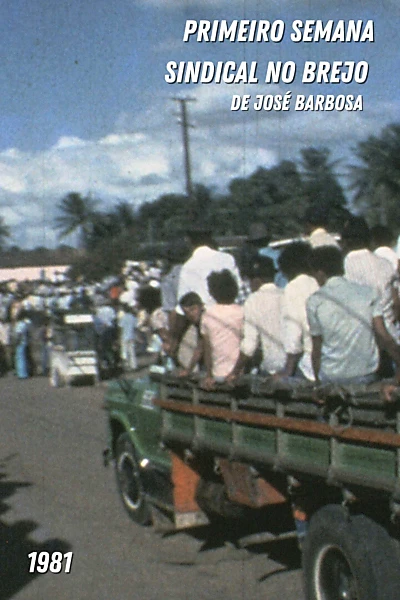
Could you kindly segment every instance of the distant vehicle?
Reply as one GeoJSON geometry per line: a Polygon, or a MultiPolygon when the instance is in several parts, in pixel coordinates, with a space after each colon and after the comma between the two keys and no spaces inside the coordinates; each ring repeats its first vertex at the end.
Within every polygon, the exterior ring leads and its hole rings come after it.
{"type": "Polygon", "coordinates": [[[63,317],[61,322],[53,325],[52,340],[50,351],[50,384],[54,387],[60,387],[78,381],[90,381],[95,384],[99,379],[98,357],[96,347],[96,339],[92,314],[68,314],[63,317]]]}

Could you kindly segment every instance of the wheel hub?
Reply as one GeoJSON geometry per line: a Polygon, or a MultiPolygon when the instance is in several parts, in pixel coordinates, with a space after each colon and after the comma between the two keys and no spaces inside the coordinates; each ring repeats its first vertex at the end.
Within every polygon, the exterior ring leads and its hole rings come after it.
{"type": "Polygon", "coordinates": [[[120,484],[121,493],[126,504],[131,510],[136,510],[140,503],[142,490],[139,482],[137,466],[128,452],[123,452],[119,458],[117,468],[118,466],[118,476],[120,484]]]}
{"type": "Polygon", "coordinates": [[[315,587],[317,600],[362,600],[357,589],[356,581],[349,561],[341,549],[336,546],[325,546],[321,550],[317,559],[317,567],[315,577],[315,587]]]}

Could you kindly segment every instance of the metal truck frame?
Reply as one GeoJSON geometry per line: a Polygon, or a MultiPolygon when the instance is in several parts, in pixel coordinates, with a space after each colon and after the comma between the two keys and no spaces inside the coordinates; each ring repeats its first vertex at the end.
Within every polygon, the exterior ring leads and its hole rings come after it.
{"type": "Polygon", "coordinates": [[[106,397],[110,442],[106,456],[115,459],[118,487],[126,510],[135,521],[142,523],[171,524],[175,528],[191,527],[210,522],[214,516],[239,519],[267,515],[278,507],[292,513],[292,527],[273,527],[254,536],[256,542],[296,535],[302,551],[305,595],[308,600],[400,600],[399,516],[400,512],[400,411],[398,402],[387,403],[382,400],[379,385],[363,386],[313,386],[306,382],[277,381],[272,378],[245,377],[232,387],[222,385],[212,391],[204,391],[196,380],[180,379],[170,375],[154,375],[151,381],[133,384],[113,382],[106,397]]]}

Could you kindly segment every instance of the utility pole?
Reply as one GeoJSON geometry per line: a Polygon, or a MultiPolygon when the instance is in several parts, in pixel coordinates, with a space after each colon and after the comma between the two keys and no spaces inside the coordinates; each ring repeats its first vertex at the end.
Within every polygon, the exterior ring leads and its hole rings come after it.
{"type": "Polygon", "coordinates": [[[180,107],[180,122],[182,126],[183,139],[184,155],[184,162],[186,182],[186,193],[189,199],[193,199],[193,190],[191,172],[190,150],[189,145],[189,139],[188,130],[190,126],[188,122],[187,112],[187,108],[186,103],[192,101],[196,100],[193,98],[180,98],[176,97],[171,99],[179,103],[180,107]]]}

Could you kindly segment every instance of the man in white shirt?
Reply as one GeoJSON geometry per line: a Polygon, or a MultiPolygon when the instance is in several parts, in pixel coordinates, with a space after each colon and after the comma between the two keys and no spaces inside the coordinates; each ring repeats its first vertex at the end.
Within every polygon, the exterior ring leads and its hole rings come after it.
{"type": "Polygon", "coordinates": [[[262,356],[260,371],[264,374],[274,374],[283,370],[286,360],[286,354],[282,339],[282,312],[283,290],[273,283],[276,271],[272,258],[260,256],[249,266],[248,275],[252,292],[247,299],[244,305],[244,320],[243,335],[240,348],[240,357],[230,377],[232,380],[241,373],[244,367],[256,353],[257,349],[261,346],[262,356]]]}
{"type": "MultiPolygon", "coordinates": [[[[193,251],[191,256],[183,265],[180,271],[177,296],[178,300],[191,291],[198,294],[206,307],[215,303],[208,290],[207,277],[214,271],[221,271],[225,269],[231,271],[237,282],[239,289],[241,286],[241,278],[234,257],[228,253],[216,250],[212,238],[211,233],[203,229],[193,229],[188,235],[193,251]]],[[[178,305],[177,312],[182,311],[178,305]]]]}
{"type": "Polygon", "coordinates": [[[398,277],[400,270],[400,260],[394,248],[394,235],[390,228],[382,225],[377,225],[372,227],[370,233],[371,233],[372,249],[375,255],[379,256],[386,259],[392,264],[396,274],[398,277]]]}
{"type": "Polygon", "coordinates": [[[279,264],[280,268],[289,281],[284,290],[283,301],[283,341],[286,354],[286,363],[282,376],[299,376],[313,382],[314,376],[311,357],[312,349],[312,343],[306,311],[306,301],[319,287],[317,281],[309,273],[309,260],[311,252],[310,244],[303,242],[294,242],[283,250],[279,258],[279,264]]]}
{"type": "Polygon", "coordinates": [[[373,253],[369,248],[371,241],[370,231],[368,225],[362,217],[353,217],[346,225],[342,233],[342,243],[345,256],[344,266],[346,278],[357,283],[370,286],[377,291],[381,299],[384,321],[389,333],[399,342],[397,328],[395,324],[394,298],[395,294],[394,285],[396,274],[393,265],[386,259],[373,253]]]}
{"type": "MultiPolygon", "coordinates": [[[[205,307],[213,305],[215,301],[209,293],[207,278],[212,272],[227,269],[233,274],[240,290],[242,286],[242,281],[234,257],[230,254],[216,249],[210,231],[200,227],[191,229],[188,233],[188,238],[193,252],[183,265],[180,271],[177,292],[178,302],[187,294],[191,292],[197,293],[205,307]]],[[[187,325],[181,305],[177,304],[175,311],[176,315],[170,330],[170,351],[172,357],[176,355],[187,325]]]]}
{"type": "Polygon", "coordinates": [[[376,225],[371,230],[372,249],[374,254],[389,261],[393,268],[392,296],[393,300],[393,307],[395,318],[395,324],[393,328],[392,327],[395,340],[399,342],[400,340],[400,261],[396,252],[393,247],[394,243],[394,236],[392,231],[388,226],[376,225]]]}
{"type": "MultiPolygon", "coordinates": [[[[370,230],[365,220],[361,217],[353,217],[346,224],[342,233],[342,245],[346,255],[344,263],[345,277],[349,280],[360,284],[369,286],[378,292],[382,307],[382,316],[387,330],[398,344],[400,341],[399,331],[396,322],[395,303],[396,292],[394,285],[396,275],[393,265],[387,260],[373,253],[369,248],[371,241],[370,230]]],[[[390,361],[385,353],[381,353],[381,361],[380,376],[389,378],[393,372],[390,361]]]]}

